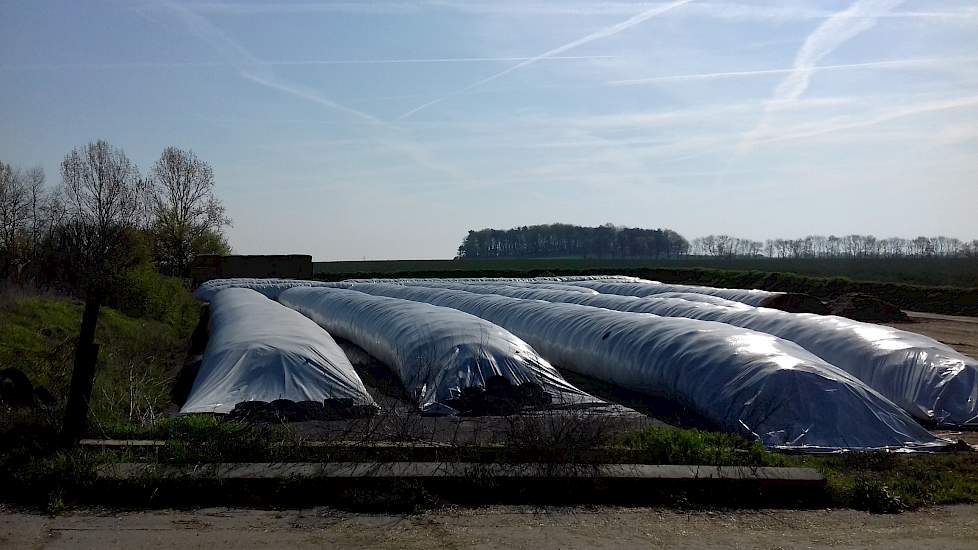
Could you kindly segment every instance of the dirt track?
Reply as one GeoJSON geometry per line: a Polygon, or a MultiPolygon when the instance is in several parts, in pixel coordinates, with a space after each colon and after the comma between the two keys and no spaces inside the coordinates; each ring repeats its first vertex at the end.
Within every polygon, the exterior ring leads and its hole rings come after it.
{"type": "Polygon", "coordinates": [[[0,548],[209,548],[308,548],[317,547],[422,549],[451,548],[646,548],[660,546],[691,548],[963,548],[974,549],[978,538],[978,506],[954,506],[889,516],[842,510],[806,511],[684,512],[658,509],[570,508],[553,509],[502,507],[456,510],[411,516],[354,514],[322,509],[277,512],[273,511],[210,509],[195,511],[106,512],[80,511],[53,518],[33,514],[0,512],[0,548]]]}
{"type": "Polygon", "coordinates": [[[915,332],[929,336],[951,346],[958,351],[973,358],[978,358],[978,318],[972,317],[961,317],[911,312],[907,312],[912,319],[911,323],[887,323],[887,325],[904,330],[915,332]]]}

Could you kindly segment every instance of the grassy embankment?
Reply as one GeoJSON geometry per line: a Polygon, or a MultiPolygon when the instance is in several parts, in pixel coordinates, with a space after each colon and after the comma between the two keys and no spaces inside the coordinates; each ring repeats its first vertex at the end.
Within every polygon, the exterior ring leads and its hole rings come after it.
{"type": "MultiPolygon", "coordinates": [[[[199,311],[199,306],[179,281],[150,273],[134,272],[124,291],[109,298],[110,303],[123,303],[130,316],[111,307],[102,307],[95,341],[101,345],[91,403],[89,434],[96,437],[151,427],[163,419],[170,402],[171,379],[183,362],[188,338],[199,311]]],[[[80,460],[78,452],[62,453],[56,448],[66,395],[70,381],[76,343],[83,307],[81,302],[67,297],[14,288],[0,289],[0,369],[13,368],[25,374],[33,386],[46,388],[55,401],[30,408],[13,408],[0,403],[0,492],[15,485],[14,479],[32,467],[49,468],[53,462],[62,464],[54,469],[69,470],[80,460]]]]}
{"type": "MultiPolygon", "coordinates": [[[[945,314],[978,316],[978,260],[954,259],[961,262],[957,267],[963,275],[942,279],[935,267],[927,271],[929,279],[961,281],[969,286],[930,286],[874,280],[856,280],[846,277],[817,277],[788,272],[749,271],[693,267],[638,267],[642,260],[521,260],[348,262],[316,263],[317,279],[340,280],[349,278],[396,277],[527,277],[549,275],[576,275],[617,274],[633,276],[669,283],[693,284],[733,288],[757,288],[766,290],[805,293],[827,301],[848,293],[862,293],[872,295],[908,310],[945,314]],[[337,269],[351,269],[343,273],[337,269]]],[[[768,260],[764,268],[776,269],[785,264],[768,260]]],[[[649,259],[645,265],[660,263],[649,259]]]]}

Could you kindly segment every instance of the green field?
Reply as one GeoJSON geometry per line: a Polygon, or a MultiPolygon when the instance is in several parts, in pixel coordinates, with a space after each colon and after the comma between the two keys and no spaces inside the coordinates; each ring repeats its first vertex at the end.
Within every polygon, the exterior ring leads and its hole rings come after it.
{"type": "MultiPolygon", "coordinates": [[[[751,260],[768,269],[735,269],[748,260],[723,263],[721,268],[696,266],[696,260],[664,260],[538,259],[508,260],[420,260],[361,262],[322,262],[315,264],[317,280],[341,280],[349,278],[408,277],[448,278],[453,277],[527,277],[549,275],[579,275],[620,274],[665,282],[735,288],[755,288],[765,290],[808,294],[826,301],[851,293],[868,294],[892,303],[906,310],[944,314],[978,316],[978,279],[965,275],[978,264],[970,259],[943,259],[931,264],[927,261],[877,263],[865,262],[859,270],[844,271],[840,264],[836,270],[847,276],[820,274],[811,275],[805,272],[803,259],[797,261],[800,266],[796,271],[774,271],[770,269],[789,269],[793,261],[751,260]],[[905,281],[918,279],[931,280],[930,285],[905,281]],[[943,264],[948,270],[942,273],[936,268],[943,264]],[[955,286],[950,282],[963,282],[962,286],[955,286]],[[672,266],[658,265],[671,262],[672,266]]],[[[818,268],[828,272],[830,261],[821,266],[815,261],[809,261],[812,269],[818,268]]]]}
{"type": "Polygon", "coordinates": [[[816,277],[844,277],[854,280],[938,286],[978,287],[978,258],[925,258],[803,259],[733,258],[686,257],[666,259],[539,258],[444,260],[406,260],[319,262],[314,263],[314,273],[318,276],[369,274],[373,276],[396,273],[450,271],[500,271],[507,272],[592,269],[615,270],[649,268],[704,268],[743,271],[781,272],[816,277]]]}

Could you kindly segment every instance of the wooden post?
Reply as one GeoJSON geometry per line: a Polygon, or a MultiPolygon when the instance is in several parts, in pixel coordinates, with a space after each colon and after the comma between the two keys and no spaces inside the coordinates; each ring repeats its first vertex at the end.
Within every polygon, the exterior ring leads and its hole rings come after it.
{"type": "Polygon", "coordinates": [[[77,347],[63,425],[62,438],[66,446],[75,446],[86,428],[99,348],[94,342],[95,333],[100,309],[100,299],[89,296],[86,300],[77,347]]]}

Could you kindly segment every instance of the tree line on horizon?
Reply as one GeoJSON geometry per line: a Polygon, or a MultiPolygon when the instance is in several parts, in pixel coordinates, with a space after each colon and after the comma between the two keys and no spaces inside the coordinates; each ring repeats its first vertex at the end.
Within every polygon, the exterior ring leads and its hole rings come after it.
{"type": "Polygon", "coordinates": [[[968,242],[946,236],[906,238],[898,237],[880,238],[870,235],[821,236],[813,235],[795,239],[778,238],[761,241],[724,235],[710,235],[689,240],[673,230],[620,227],[609,223],[596,227],[557,223],[517,227],[506,230],[494,229],[470,230],[458,248],[456,259],[486,258],[537,258],[560,257],[627,258],[673,258],[687,256],[701,256],[723,258],[749,258],[794,259],[801,258],[978,257],[978,239],[968,242]]]}
{"type": "Polygon", "coordinates": [[[674,257],[688,254],[690,245],[688,241],[676,232],[668,229],[649,229],[617,227],[610,223],[596,227],[587,227],[556,223],[544,225],[522,226],[508,230],[484,229],[477,231],[470,230],[458,249],[458,258],[571,257],[621,257],[654,258],[674,257]]]}
{"type": "Polygon", "coordinates": [[[978,239],[968,242],[947,236],[904,238],[900,237],[878,238],[872,235],[851,234],[840,236],[811,235],[795,239],[769,239],[762,241],[738,238],[727,235],[710,235],[693,239],[691,246],[691,254],[701,256],[739,258],[762,257],[775,259],[824,258],[879,258],[978,257],[978,239]]]}

